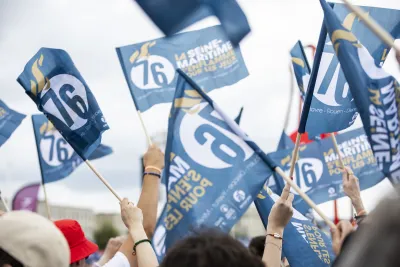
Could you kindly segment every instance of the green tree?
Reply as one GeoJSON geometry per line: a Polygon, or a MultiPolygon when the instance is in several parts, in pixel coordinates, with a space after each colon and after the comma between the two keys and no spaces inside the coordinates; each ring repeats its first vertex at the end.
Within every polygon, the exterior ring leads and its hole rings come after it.
{"type": "Polygon", "coordinates": [[[104,250],[109,240],[109,239],[120,235],[117,229],[109,222],[104,222],[94,233],[94,238],[100,250],[104,250]]]}

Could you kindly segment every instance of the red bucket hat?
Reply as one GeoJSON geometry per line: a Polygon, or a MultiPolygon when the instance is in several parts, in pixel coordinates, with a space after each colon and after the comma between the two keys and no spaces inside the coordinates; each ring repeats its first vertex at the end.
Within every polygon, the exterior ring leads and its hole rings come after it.
{"type": "Polygon", "coordinates": [[[77,262],[89,256],[94,253],[98,250],[98,246],[90,241],[86,239],[83,231],[80,225],[77,221],[73,220],[59,220],[54,222],[55,224],[64,235],[68,243],[70,249],[71,255],[70,264],[77,262]]]}

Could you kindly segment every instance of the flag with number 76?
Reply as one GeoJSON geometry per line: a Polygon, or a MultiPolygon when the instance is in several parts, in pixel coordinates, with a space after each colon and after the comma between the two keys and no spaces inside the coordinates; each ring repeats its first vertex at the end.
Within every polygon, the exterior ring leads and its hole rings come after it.
{"type": "Polygon", "coordinates": [[[93,94],[74,64],[67,52],[61,49],[41,48],[28,62],[23,71],[17,80],[36,104],[39,110],[43,112],[65,139],[83,159],[87,159],[101,142],[101,134],[109,128],[93,94]]]}

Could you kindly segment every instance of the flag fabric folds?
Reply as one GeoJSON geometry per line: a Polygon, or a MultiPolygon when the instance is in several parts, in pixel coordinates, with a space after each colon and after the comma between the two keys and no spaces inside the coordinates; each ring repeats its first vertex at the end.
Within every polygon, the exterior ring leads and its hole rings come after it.
{"type": "Polygon", "coordinates": [[[143,112],[149,109],[154,105],[162,103],[170,103],[173,99],[177,80],[176,69],[180,68],[199,84],[206,92],[219,88],[234,84],[249,75],[239,47],[234,48],[231,43],[223,34],[221,26],[214,26],[205,29],[177,34],[168,38],[162,38],[127,46],[116,48],[119,59],[134,102],[137,109],[143,112]]]}
{"type": "Polygon", "coordinates": [[[21,123],[22,121],[26,116],[11,109],[2,101],[0,99],[0,147],[9,139],[12,134],[21,123]]]}
{"type": "Polygon", "coordinates": [[[329,34],[337,56],[340,62],[354,99],[355,104],[360,113],[362,121],[378,165],[385,175],[389,177],[393,182],[399,182],[400,176],[399,118],[398,111],[398,106],[400,85],[392,76],[388,74],[379,66],[374,58],[356,37],[348,29],[341,25],[340,21],[327,3],[321,0],[321,4],[324,11],[325,17],[324,22],[329,34]]]}
{"type": "Polygon", "coordinates": [[[161,259],[166,250],[178,240],[190,234],[191,230],[201,227],[215,227],[225,232],[229,231],[251,204],[267,179],[273,173],[264,160],[260,149],[245,134],[234,121],[225,115],[217,105],[185,74],[178,69],[179,77],[176,92],[170,115],[167,143],[165,172],[167,188],[167,202],[156,228],[153,243],[157,255],[161,259]]]}
{"type": "Polygon", "coordinates": [[[139,5],[158,27],[167,35],[171,35],[180,31],[198,21],[207,17],[214,15],[218,18],[225,33],[233,44],[235,46],[251,31],[246,17],[236,0],[226,0],[222,1],[208,0],[138,0],[136,1],[139,5]]]}
{"type": "MultiPolygon", "coordinates": [[[[78,155],[49,120],[45,116],[40,114],[41,115],[33,115],[32,120],[38,154],[42,178],[43,183],[48,183],[60,180],[68,176],[83,162],[82,158],[78,155]]],[[[100,144],[94,152],[90,155],[89,160],[97,159],[113,153],[111,147],[105,146],[100,144]]]]}
{"type": "MultiPolygon", "coordinates": [[[[305,145],[299,147],[299,158],[296,163],[294,171],[293,179],[300,188],[317,204],[336,199],[345,196],[343,191],[341,165],[337,154],[331,139],[325,139],[305,145]]],[[[339,149],[345,165],[350,167],[359,180],[361,190],[374,186],[385,178],[384,174],[378,168],[365,132],[360,128],[336,136],[339,149]]],[[[293,149],[289,149],[267,154],[275,165],[281,167],[288,175],[290,167],[293,149]]],[[[293,204],[301,212],[305,214],[309,208],[302,198],[292,189],[295,196],[293,204]]],[[[282,189],[285,183],[282,177],[277,174],[274,174],[282,189]]]]}
{"type": "Polygon", "coordinates": [[[300,94],[304,102],[306,91],[308,87],[309,78],[310,78],[311,69],[304,51],[303,45],[302,44],[299,40],[291,50],[290,52],[292,59],[292,63],[295,76],[300,92],[300,94]]]}
{"type": "MultiPolygon", "coordinates": [[[[333,263],[334,257],[331,239],[308,219],[295,209],[293,216],[284,230],[283,237],[284,241],[282,245],[282,251],[290,264],[291,267],[328,267],[333,263]]],[[[266,227],[268,223],[268,217],[273,205],[279,196],[272,192],[270,188],[265,185],[255,200],[255,204],[264,226],[266,227]]]]}
{"type": "MultiPolygon", "coordinates": [[[[308,117],[305,127],[305,131],[312,137],[324,133],[336,132],[347,128],[353,124],[358,115],[358,112],[352,91],[349,81],[345,77],[343,65],[335,54],[335,44],[332,43],[325,33],[320,36],[319,48],[317,48],[316,58],[313,64],[318,64],[319,68],[313,70],[310,80],[316,79],[310,86],[310,93],[308,97],[313,101],[306,102],[309,106],[305,106],[304,111],[308,112],[308,117]]],[[[350,31],[359,38],[361,42],[373,57],[374,61],[377,65],[381,65],[385,60],[390,48],[371,32],[356,15],[347,9],[345,5],[335,3],[333,10],[344,29],[350,31]]],[[[372,7],[362,7],[365,12],[396,38],[400,36],[400,10],[396,10],[372,7]]],[[[321,32],[325,32],[324,28],[321,32]]]]}
{"type": "Polygon", "coordinates": [[[13,199],[12,204],[12,210],[27,210],[32,212],[36,212],[37,210],[38,198],[38,192],[40,188],[40,183],[36,183],[36,184],[29,185],[22,188],[16,193],[13,199]]]}
{"type": "Polygon", "coordinates": [[[44,113],[57,129],[73,148],[82,158],[87,159],[101,142],[101,134],[109,128],[93,94],[74,64],[68,53],[63,50],[47,48],[41,48],[29,61],[26,65],[23,71],[17,80],[36,104],[39,110],[44,113]]]}
{"type": "Polygon", "coordinates": [[[239,114],[237,116],[234,120],[236,123],[236,124],[240,125],[240,123],[243,111],[243,106],[240,110],[239,114]]]}

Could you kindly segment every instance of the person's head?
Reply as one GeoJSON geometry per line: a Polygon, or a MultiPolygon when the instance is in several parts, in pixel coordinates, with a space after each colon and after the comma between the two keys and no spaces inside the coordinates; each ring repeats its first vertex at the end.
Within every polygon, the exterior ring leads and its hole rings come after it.
{"type": "Polygon", "coordinates": [[[249,251],[254,255],[260,258],[262,258],[264,251],[264,249],[266,238],[265,236],[258,236],[253,238],[252,238],[249,244],[249,251]]]}
{"type": "Polygon", "coordinates": [[[227,234],[221,232],[216,230],[202,230],[176,243],[167,253],[160,265],[160,267],[174,267],[179,266],[202,267],[218,267],[222,266],[237,267],[264,267],[264,266],[261,260],[250,253],[245,246],[227,234]]]}
{"type": "Polygon", "coordinates": [[[52,222],[37,214],[26,211],[14,211],[7,213],[0,217],[0,267],[20,267],[24,266],[35,267],[69,267],[69,262],[70,254],[67,242],[61,232],[56,228],[52,222]]]}
{"type": "Polygon", "coordinates": [[[73,220],[59,220],[54,222],[58,228],[64,235],[68,243],[70,250],[70,267],[80,267],[85,266],[85,259],[98,250],[98,246],[87,239],[86,239],[83,231],[80,225],[77,221],[73,220]]]}
{"type": "Polygon", "coordinates": [[[342,250],[337,259],[336,266],[368,267],[383,266],[391,267],[392,266],[400,266],[400,258],[399,254],[400,246],[400,203],[399,190],[397,190],[395,197],[388,198],[382,201],[366,218],[359,227],[357,231],[352,234],[346,245],[342,250]]]}

